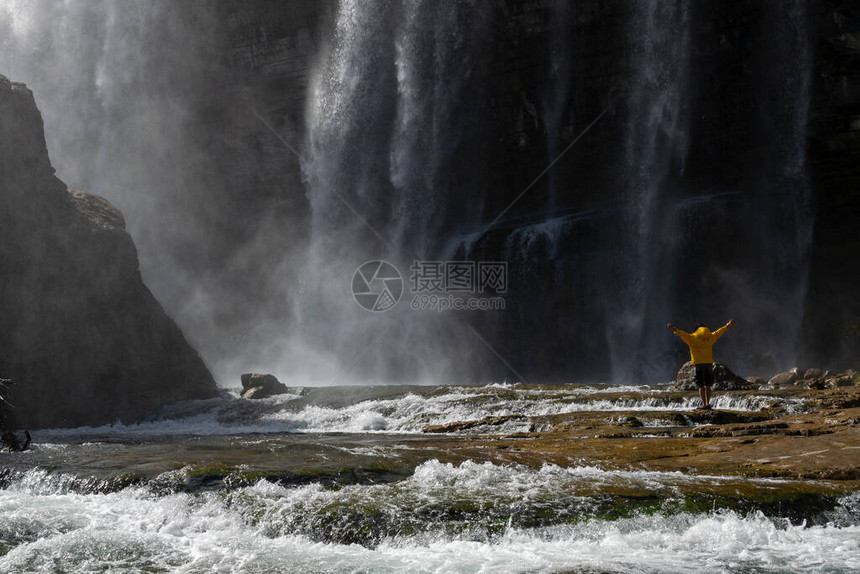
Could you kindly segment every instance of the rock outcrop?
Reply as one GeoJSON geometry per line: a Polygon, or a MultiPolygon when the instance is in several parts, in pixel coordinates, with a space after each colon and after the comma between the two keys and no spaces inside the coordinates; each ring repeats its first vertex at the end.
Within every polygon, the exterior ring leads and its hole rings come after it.
{"type": "MultiPolygon", "coordinates": [[[[756,388],[756,384],[738,376],[724,365],[720,363],[714,362],[714,390],[744,390],[756,388]]],[[[685,391],[696,390],[696,385],[694,379],[694,368],[692,362],[688,362],[681,367],[676,376],[676,381],[672,388],[675,391],[685,391]]]]}
{"type": "Polygon", "coordinates": [[[88,425],[132,421],[157,406],[181,400],[217,396],[217,387],[207,367],[141,280],[135,246],[124,228],[123,216],[105,199],[82,192],[72,192],[55,176],[47,152],[42,121],[31,90],[0,75],[0,297],[0,373],[17,381],[9,400],[15,406],[10,418],[13,424],[31,428],[88,425]]]}
{"type": "Polygon", "coordinates": [[[241,398],[250,399],[260,399],[269,397],[275,395],[287,393],[288,389],[286,385],[278,381],[276,377],[270,374],[263,374],[247,373],[240,376],[243,389],[241,394],[241,398]]]}
{"type": "Polygon", "coordinates": [[[11,451],[22,451],[27,449],[31,441],[30,433],[24,429],[24,434],[25,438],[23,442],[19,440],[18,436],[10,429],[6,421],[7,417],[7,413],[11,405],[7,400],[6,396],[11,388],[13,381],[6,379],[0,379],[0,444],[5,445],[5,448],[11,451]]]}
{"type": "MultiPolygon", "coordinates": [[[[782,388],[798,388],[815,390],[830,389],[841,387],[860,385],[860,380],[857,376],[857,372],[851,369],[841,372],[833,372],[816,368],[810,368],[805,370],[795,367],[790,370],[774,374],[766,383],[761,377],[755,377],[756,381],[760,383],[759,387],[764,387],[777,389],[782,388]]],[[[746,380],[753,380],[752,376],[746,380]]]]}
{"type": "Polygon", "coordinates": [[[779,387],[793,384],[802,379],[804,375],[799,368],[795,367],[788,371],[779,373],[770,378],[768,382],[769,385],[779,387]]]}

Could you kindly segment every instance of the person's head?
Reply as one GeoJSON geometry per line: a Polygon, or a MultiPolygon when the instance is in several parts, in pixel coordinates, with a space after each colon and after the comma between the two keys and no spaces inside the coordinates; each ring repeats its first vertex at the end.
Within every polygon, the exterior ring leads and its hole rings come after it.
{"type": "Polygon", "coordinates": [[[695,335],[700,338],[706,337],[710,337],[711,333],[710,329],[703,323],[700,323],[694,332],[695,335]]]}

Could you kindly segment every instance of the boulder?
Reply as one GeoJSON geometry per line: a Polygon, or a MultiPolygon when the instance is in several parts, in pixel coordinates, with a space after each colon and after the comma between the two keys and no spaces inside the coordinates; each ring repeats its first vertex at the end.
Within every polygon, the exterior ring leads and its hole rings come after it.
{"type": "Polygon", "coordinates": [[[763,386],[767,384],[767,380],[762,377],[758,376],[749,376],[744,379],[755,387],[759,387],[763,386]]]}
{"type": "Polygon", "coordinates": [[[773,376],[768,382],[769,385],[779,387],[791,385],[802,379],[803,375],[799,369],[796,367],[788,371],[779,373],[773,376]]]}
{"type": "Polygon", "coordinates": [[[822,386],[819,388],[831,388],[853,386],[854,384],[854,378],[847,374],[841,374],[834,376],[830,377],[825,380],[822,379],[822,386]]]}
{"type": "Polygon", "coordinates": [[[806,370],[803,376],[803,379],[812,380],[820,378],[823,376],[823,370],[816,368],[811,368],[806,370]]]}
{"type": "Polygon", "coordinates": [[[288,393],[288,389],[286,385],[277,380],[275,376],[268,374],[247,373],[241,375],[241,381],[243,389],[241,394],[241,398],[248,399],[260,399],[269,397],[275,395],[288,393]]]}
{"type": "Polygon", "coordinates": [[[54,174],[46,146],[42,120],[31,90],[0,75],[0,319],[0,373],[16,381],[7,398],[16,407],[7,412],[9,428],[73,427],[135,421],[154,409],[175,401],[216,397],[218,389],[207,367],[143,282],[135,245],[126,230],[123,215],[106,199],[79,191],[72,192],[54,174]]]}
{"type": "MultiPolygon", "coordinates": [[[[746,390],[756,388],[757,384],[744,379],[732,372],[729,368],[722,364],[714,362],[714,376],[715,382],[713,390],[746,390]]],[[[670,388],[675,391],[689,391],[697,389],[694,379],[694,367],[692,362],[687,362],[681,367],[676,376],[676,383],[670,388]]]]}

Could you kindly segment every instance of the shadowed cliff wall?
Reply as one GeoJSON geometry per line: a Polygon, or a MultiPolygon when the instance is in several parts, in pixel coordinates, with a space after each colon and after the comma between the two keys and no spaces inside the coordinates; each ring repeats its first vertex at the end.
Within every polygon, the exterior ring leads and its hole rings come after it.
{"type": "Polygon", "coordinates": [[[0,287],[0,372],[14,381],[11,418],[17,425],[30,428],[79,426],[132,421],[158,406],[180,400],[215,397],[216,386],[205,365],[141,280],[135,246],[124,228],[123,215],[101,197],[67,190],[66,185],[54,176],[45,144],[42,121],[30,90],[0,75],[0,287]]]}

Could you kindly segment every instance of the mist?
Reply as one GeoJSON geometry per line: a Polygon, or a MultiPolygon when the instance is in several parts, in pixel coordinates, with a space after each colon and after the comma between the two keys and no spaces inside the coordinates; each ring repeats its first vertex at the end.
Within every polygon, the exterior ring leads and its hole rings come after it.
{"type": "Polygon", "coordinates": [[[224,386],[235,386],[242,372],[271,372],[289,384],[607,380],[626,383],[670,378],[684,355],[665,334],[665,322],[722,324],[732,317],[750,329],[723,343],[726,358],[740,370],[788,368],[798,355],[813,220],[805,163],[810,61],[802,2],[762,9],[761,44],[734,46],[735,58],[757,66],[743,109],[722,127],[706,123],[734,104],[709,93],[738,93],[728,64],[723,78],[705,74],[696,63],[697,19],[708,16],[691,3],[619,5],[599,18],[584,8],[551,2],[537,12],[483,2],[215,2],[5,1],[0,5],[1,71],[32,88],[43,116],[51,161],[66,185],[106,197],[123,212],[138,250],[143,279],[224,386]],[[415,261],[505,262],[507,290],[473,297],[500,297],[504,310],[441,312],[414,309],[415,261]],[[363,263],[386,260],[399,270],[404,294],[394,309],[368,313],[353,297],[353,276],[363,263]],[[596,40],[609,34],[614,40],[602,48],[596,40]],[[739,157],[754,158],[736,173],[739,157]]]}
{"type": "Polygon", "coordinates": [[[80,189],[106,197],[122,211],[137,246],[144,280],[202,355],[222,385],[235,384],[241,371],[272,369],[284,361],[283,342],[291,312],[289,296],[296,253],[301,251],[302,214],[306,209],[303,190],[283,181],[254,186],[255,198],[242,193],[259,177],[253,167],[262,163],[287,164],[293,160],[279,145],[239,166],[249,153],[236,147],[237,135],[252,119],[253,101],[244,101],[243,86],[232,85],[226,59],[215,56],[225,48],[219,12],[206,3],[182,4],[158,0],[127,4],[106,1],[84,2],[4,2],[0,11],[4,71],[32,87],[45,122],[48,149],[58,176],[72,189],[80,189]]]}

